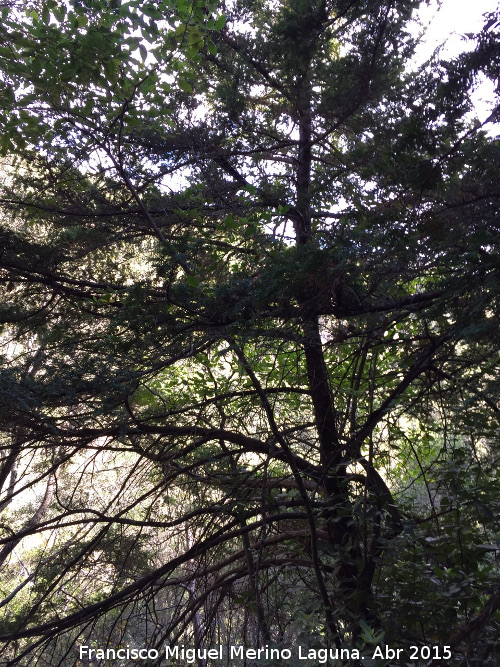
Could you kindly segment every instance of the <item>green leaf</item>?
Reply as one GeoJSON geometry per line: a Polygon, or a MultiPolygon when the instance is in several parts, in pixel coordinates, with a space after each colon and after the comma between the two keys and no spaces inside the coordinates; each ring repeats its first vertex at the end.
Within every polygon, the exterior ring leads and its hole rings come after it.
{"type": "Polygon", "coordinates": [[[188,93],[192,93],[193,89],[190,83],[188,83],[185,79],[181,78],[178,81],[178,85],[180,89],[188,93]]]}
{"type": "Polygon", "coordinates": [[[77,26],[78,28],[85,27],[88,23],[88,17],[85,15],[80,14],[77,18],[77,26]]]}
{"type": "Polygon", "coordinates": [[[214,26],[216,30],[222,30],[224,27],[226,23],[227,18],[225,14],[221,14],[223,15],[219,15],[215,21],[215,22],[214,26]]]}

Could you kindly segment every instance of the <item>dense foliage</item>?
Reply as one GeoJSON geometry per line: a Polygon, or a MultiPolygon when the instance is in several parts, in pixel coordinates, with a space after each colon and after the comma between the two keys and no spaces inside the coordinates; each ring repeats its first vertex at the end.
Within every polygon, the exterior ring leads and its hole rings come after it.
{"type": "MultiPolygon", "coordinates": [[[[360,665],[409,664],[408,646],[450,647],[451,659],[432,662],[423,650],[419,664],[494,665],[499,663],[499,382],[497,378],[499,290],[499,144],[490,130],[498,115],[498,100],[483,126],[475,117],[470,94],[479,76],[499,80],[498,17],[492,13],[460,58],[412,67],[417,0],[281,0],[188,1],[41,0],[2,6],[0,120],[2,124],[1,253],[0,508],[0,632],[2,665],[96,665],[79,659],[78,647],[257,646],[359,649],[360,665]],[[376,645],[405,649],[404,658],[371,660],[376,645]]],[[[287,665],[314,665],[293,654],[287,665]]]]}

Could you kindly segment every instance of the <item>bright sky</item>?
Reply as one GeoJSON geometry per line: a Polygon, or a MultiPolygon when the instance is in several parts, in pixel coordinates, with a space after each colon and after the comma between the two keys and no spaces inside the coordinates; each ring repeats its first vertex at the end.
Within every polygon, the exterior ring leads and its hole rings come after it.
{"type": "Polygon", "coordinates": [[[430,55],[435,47],[446,41],[446,47],[443,55],[449,56],[458,54],[464,47],[463,34],[479,31],[483,24],[483,14],[489,11],[494,11],[499,5],[498,0],[442,0],[441,8],[438,12],[438,1],[433,0],[428,7],[423,7],[419,12],[420,18],[427,29],[426,35],[419,54],[422,59],[430,55]]]}
{"type": "MultiPolygon", "coordinates": [[[[499,9],[499,0],[442,0],[441,7],[438,11],[438,0],[433,0],[428,7],[423,7],[419,12],[419,17],[427,31],[417,51],[417,62],[425,61],[437,47],[444,44],[440,55],[447,58],[458,54],[462,51],[473,48],[473,41],[464,40],[464,34],[478,32],[484,24],[483,14],[499,9]]],[[[483,82],[477,89],[473,97],[476,107],[476,111],[480,120],[485,120],[490,114],[495,102],[494,82],[483,82]]]]}

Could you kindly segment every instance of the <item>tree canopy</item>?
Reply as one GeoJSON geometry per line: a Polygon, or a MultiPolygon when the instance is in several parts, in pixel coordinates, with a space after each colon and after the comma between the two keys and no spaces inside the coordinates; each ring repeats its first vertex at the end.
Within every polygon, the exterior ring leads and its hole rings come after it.
{"type": "MultiPolygon", "coordinates": [[[[413,65],[416,0],[355,2],[340,0],[129,1],[103,0],[43,0],[2,5],[0,114],[3,181],[0,194],[1,374],[0,658],[5,665],[81,665],[78,646],[158,649],[160,664],[165,644],[208,649],[218,645],[358,649],[360,665],[408,663],[372,659],[374,647],[417,648],[416,664],[498,665],[500,575],[498,439],[499,185],[498,96],[486,122],[476,120],[471,94],[480,77],[499,82],[499,14],[490,13],[461,56],[413,65]]],[[[312,665],[293,654],[287,665],[312,665]]]]}

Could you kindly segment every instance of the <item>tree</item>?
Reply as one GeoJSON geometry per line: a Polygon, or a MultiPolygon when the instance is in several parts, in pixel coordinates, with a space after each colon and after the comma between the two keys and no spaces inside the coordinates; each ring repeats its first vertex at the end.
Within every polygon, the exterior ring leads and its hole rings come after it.
{"type": "Polygon", "coordinates": [[[497,554],[498,479],[494,438],[498,423],[497,339],[498,281],[498,144],[471,115],[470,91],[477,76],[498,76],[498,16],[490,15],[472,50],[449,63],[433,59],[416,72],[404,68],[415,47],[408,26],[418,2],[267,2],[122,4],[104,2],[42,2],[21,18],[16,9],[2,9],[6,44],[2,49],[5,183],[3,190],[1,278],[5,291],[1,483],[4,489],[1,554],[4,570],[1,631],[6,665],[25,664],[34,657],[52,664],[80,664],[77,646],[151,648],[186,644],[202,651],[216,645],[357,648],[367,665],[376,642],[406,649],[414,643],[422,660],[443,656],[442,645],[452,645],[454,664],[495,664],[500,599],[497,554]]]}

